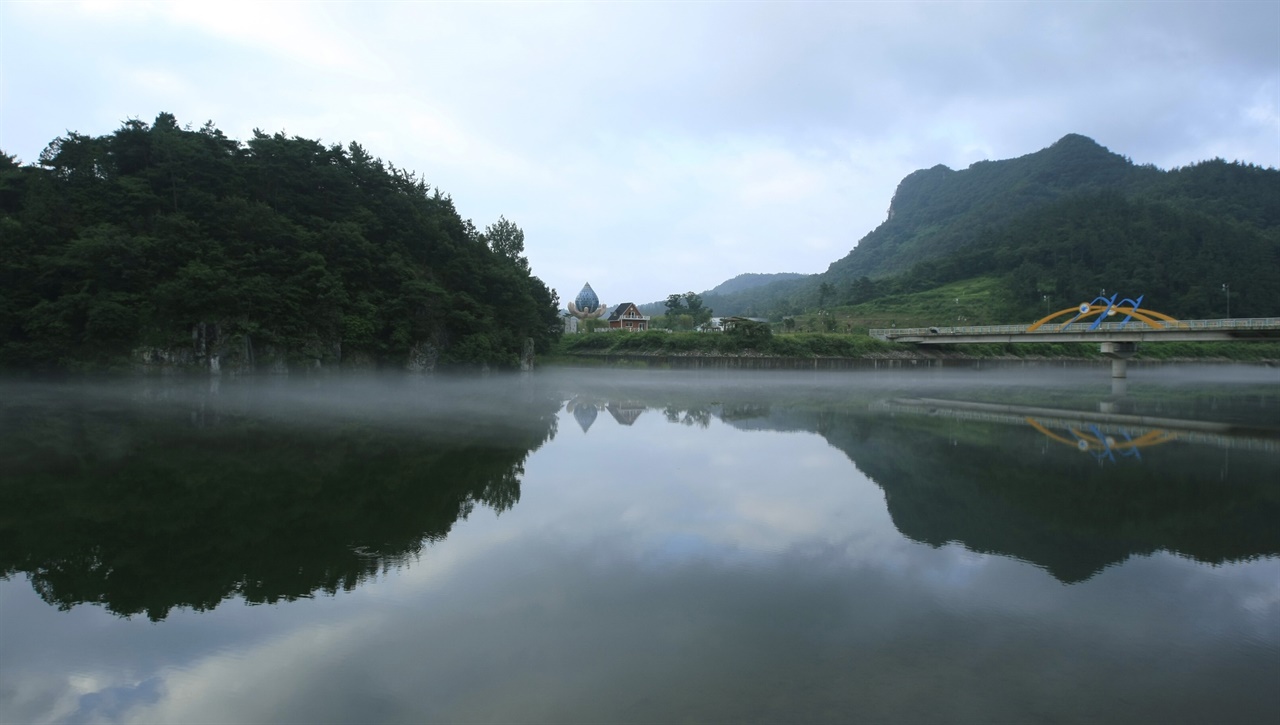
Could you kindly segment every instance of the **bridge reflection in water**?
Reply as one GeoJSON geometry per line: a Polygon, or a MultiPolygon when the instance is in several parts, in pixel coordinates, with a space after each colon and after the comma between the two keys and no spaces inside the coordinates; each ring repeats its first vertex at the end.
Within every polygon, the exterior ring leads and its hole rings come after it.
{"type": "Polygon", "coordinates": [[[1094,455],[1101,462],[1116,462],[1116,455],[1141,460],[1139,450],[1177,440],[1189,443],[1210,445],[1218,448],[1280,453],[1280,429],[1236,425],[1227,423],[1115,413],[926,398],[898,398],[874,403],[871,409],[891,413],[903,413],[950,417],[958,419],[1032,427],[1048,438],[1094,455]]]}

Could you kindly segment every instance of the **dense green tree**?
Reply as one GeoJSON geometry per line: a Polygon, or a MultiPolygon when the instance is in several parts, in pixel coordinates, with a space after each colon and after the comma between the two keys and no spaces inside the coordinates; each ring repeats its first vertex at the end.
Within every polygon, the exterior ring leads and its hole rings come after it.
{"type": "Polygon", "coordinates": [[[244,145],[229,139],[209,122],[198,130],[181,127],[171,114],[162,113],[149,125],[133,118],[111,135],[96,138],[73,132],[50,143],[35,166],[22,166],[6,155],[0,164],[0,366],[34,368],[90,367],[125,363],[146,346],[200,357],[192,335],[252,368],[269,352],[277,359],[333,363],[359,356],[384,364],[401,366],[413,350],[430,349],[441,362],[515,364],[528,338],[545,351],[559,332],[556,295],[528,270],[522,229],[503,217],[481,234],[458,214],[451,199],[414,174],[372,157],[360,144],[326,146],[314,140],[256,131],[244,145]]]}
{"type": "Polygon", "coordinates": [[[713,314],[712,310],[705,306],[701,296],[691,291],[684,294],[684,305],[688,312],[695,320],[695,322],[700,324],[709,320],[713,314]]]}
{"type": "Polygon", "coordinates": [[[714,314],[713,310],[705,305],[701,296],[696,293],[690,291],[683,294],[670,294],[664,303],[667,311],[666,316],[669,325],[674,329],[690,329],[710,321],[714,314]]]}
{"type": "Polygon", "coordinates": [[[526,270],[529,264],[523,255],[524,249],[524,232],[515,224],[500,216],[497,222],[486,227],[483,237],[492,251],[514,262],[526,270]]]}

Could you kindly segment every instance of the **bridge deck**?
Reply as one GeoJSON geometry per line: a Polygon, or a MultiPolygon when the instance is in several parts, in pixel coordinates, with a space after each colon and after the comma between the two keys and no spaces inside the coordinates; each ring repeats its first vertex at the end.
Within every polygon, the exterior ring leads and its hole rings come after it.
{"type": "Polygon", "coordinates": [[[1028,343],[1041,342],[1142,342],[1165,341],[1256,340],[1280,340],[1280,317],[1265,318],[1194,320],[1166,323],[1159,330],[1139,321],[1103,323],[1091,331],[1092,322],[1073,323],[1068,325],[1045,325],[1033,332],[1028,332],[1029,325],[1010,325],[872,329],[869,335],[885,340],[923,344],[954,344],[1008,342],[1028,343]]]}

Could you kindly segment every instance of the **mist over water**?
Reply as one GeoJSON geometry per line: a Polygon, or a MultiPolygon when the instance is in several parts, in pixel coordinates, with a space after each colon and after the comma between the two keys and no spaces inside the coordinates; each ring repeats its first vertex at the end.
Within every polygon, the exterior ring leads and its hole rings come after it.
{"type": "Polygon", "coordinates": [[[1113,390],[1105,367],[985,366],[981,369],[802,374],[557,369],[519,375],[129,381],[0,385],[0,720],[7,722],[368,722],[939,721],[1268,722],[1280,716],[1280,460],[1280,369],[1242,366],[1134,367],[1123,395],[1113,390]]]}

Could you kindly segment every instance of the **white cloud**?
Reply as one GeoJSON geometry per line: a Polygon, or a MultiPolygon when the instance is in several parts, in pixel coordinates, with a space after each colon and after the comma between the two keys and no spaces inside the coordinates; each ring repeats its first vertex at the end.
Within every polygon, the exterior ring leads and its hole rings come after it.
{"type": "Polygon", "coordinates": [[[125,119],[169,111],[197,126],[210,118],[230,136],[246,139],[254,127],[343,143],[353,140],[451,194],[460,211],[482,227],[502,214],[522,225],[534,272],[569,297],[589,278],[608,299],[656,300],[673,291],[706,289],[741,272],[822,271],[882,221],[897,181],[915,169],[1028,154],[1071,132],[1086,134],[1117,152],[1167,168],[1217,156],[1280,166],[1280,7],[1272,3],[1055,3],[805,3],[717,4],[171,3],[0,3],[0,144],[28,162],[63,131],[107,134],[125,119]]]}

